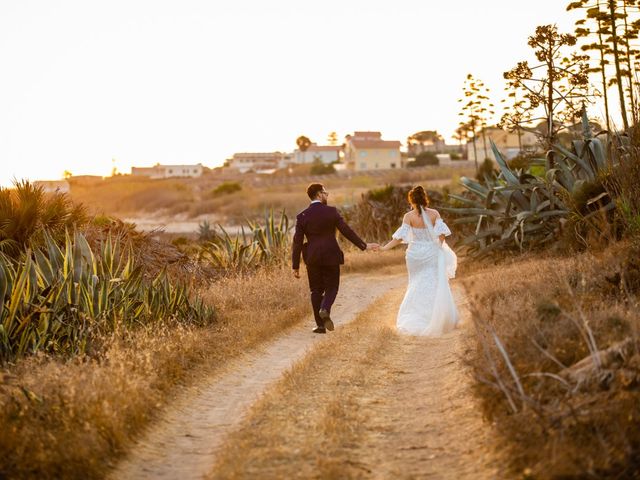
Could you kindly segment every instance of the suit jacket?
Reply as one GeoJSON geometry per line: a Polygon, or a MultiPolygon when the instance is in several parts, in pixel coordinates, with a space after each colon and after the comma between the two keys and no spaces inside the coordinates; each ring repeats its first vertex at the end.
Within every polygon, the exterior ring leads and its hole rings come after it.
{"type": "Polygon", "coordinates": [[[325,205],[320,202],[314,202],[306,209],[298,214],[296,223],[292,249],[292,263],[293,269],[299,269],[301,252],[306,265],[338,265],[344,263],[344,255],[340,248],[336,239],[336,230],[340,231],[343,235],[361,250],[365,250],[367,245],[346,223],[335,207],[325,205]],[[307,243],[303,243],[306,236],[307,243]]]}

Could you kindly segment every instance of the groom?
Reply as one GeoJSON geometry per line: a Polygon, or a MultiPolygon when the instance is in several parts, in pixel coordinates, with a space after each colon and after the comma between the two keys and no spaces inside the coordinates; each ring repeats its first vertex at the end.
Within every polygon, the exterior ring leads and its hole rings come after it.
{"type": "Polygon", "coordinates": [[[340,265],[344,263],[344,255],[339,246],[336,239],[336,229],[340,231],[345,237],[362,250],[377,250],[380,245],[373,243],[367,244],[347,225],[335,207],[327,206],[328,193],[321,183],[311,183],[307,189],[307,194],[311,200],[310,206],[298,214],[296,224],[292,250],[292,262],[294,277],[300,278],[299,266],[301,253],[306,264],[314,316],[317,326],[312,332],[322,334],[335,329],[330,316],[330,311],[338,292],[340,273],[340,265]],[[307,243],[302,244],[306,236],[307,243]]]}

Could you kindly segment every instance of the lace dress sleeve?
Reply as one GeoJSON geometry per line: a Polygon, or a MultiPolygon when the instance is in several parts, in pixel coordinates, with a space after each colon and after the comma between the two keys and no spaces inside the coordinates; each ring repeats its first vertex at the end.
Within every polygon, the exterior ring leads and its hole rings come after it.
{"type": "Polygon", "coordinates": [[[393,233],[392,238],[398,240],[402,240],[403,243],[409,243],[410,237],[410,226],[407,224],[403,222],[401,226],[393,233]]]}
{"type": "Polygon", "coordinates": [[[434,231],[436,235],[443,235],[447,236],[451,235],[451,232],[449,228],[441,218],[437,218],[434,227],[434,231]]]}

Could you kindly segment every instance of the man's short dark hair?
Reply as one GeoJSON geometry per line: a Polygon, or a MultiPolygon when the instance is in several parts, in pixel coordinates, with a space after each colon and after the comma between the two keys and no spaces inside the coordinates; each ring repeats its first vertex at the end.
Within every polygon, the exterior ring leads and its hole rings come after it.
{"type": "Polygon", "coordinates": [[[324,185],[319,183],[311,183],[307,188],[307,194],[311,200],[315,200],[317,197],[318,193],[324,190],[324,185]]]}

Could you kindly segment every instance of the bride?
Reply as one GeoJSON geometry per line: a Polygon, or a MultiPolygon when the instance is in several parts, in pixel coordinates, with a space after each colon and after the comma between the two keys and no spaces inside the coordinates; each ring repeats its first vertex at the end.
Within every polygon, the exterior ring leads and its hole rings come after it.
{"type": "Polygon", "coordinates": [[[423,186],[418,186],[409,191],[408,198],[412,210],[405,215],[401,226],[392,236],[392,240],[379,250],[386,251],[402,243],[407,243],[406,262],[409,277],[408,286],[397,316],[397,328],[401,333],[424,336],[438,336],[453,329],[458,322],[458,315],[455,303],[449,286],[448,278],[454,278],[457,260],[454,252],[449,248],[444,240],[451,232],[436,210],[428,208],[429,201],[423,186]]]}

